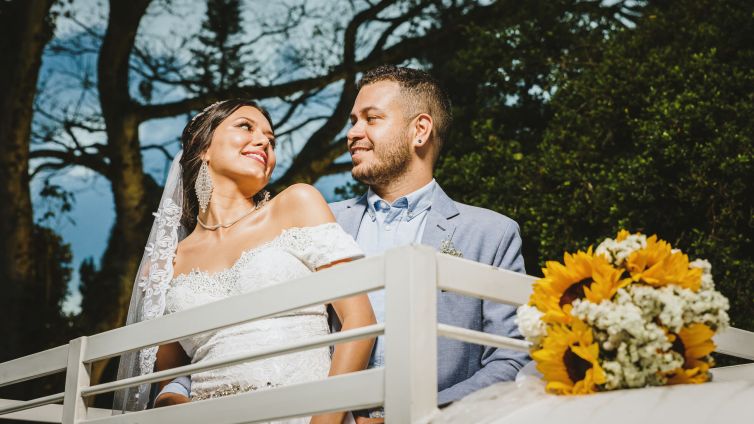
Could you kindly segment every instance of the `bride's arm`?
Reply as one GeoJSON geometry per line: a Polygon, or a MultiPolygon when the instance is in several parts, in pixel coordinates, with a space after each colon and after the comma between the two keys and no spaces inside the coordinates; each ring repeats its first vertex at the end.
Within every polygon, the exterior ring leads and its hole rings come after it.
{"type": "MultiPolygon", "coordinates": [[[[158,350],[155,365],[155,371],[160,371],[186,365],[191,362],[183,349],[177,341],[166,345],[161,345],[158,350]]],[[[154,404],[154,408],[189,402],[188,396],[178,393],[170,392],[160,393],[155,400],[154,404]]],[[[159,390],[162,391],[166,385],[172,380],[163,380],[158,383],[159,390]]]]}
{"type": "MultiPolygon", "coordinates": [[[[329,376],[348,373],[362,370],[367,367],[375,339],[371,338],[336,345],[332,358],[329,376]]],[[[342,325],[341,331],[367,326],[377,323],[368,296],[363,294],[332,302],[333,307],[342,325]]],[[[311,424],[332,423],[341,423],[345,417],[345,411],[312,417],[311,424]]],[[[337,262],[320,268],[321,269],[346,261],[337,262]]]]}
{"type": "MultiPolygon", "coordinates": [[[[371,338],[335,345],[329,376],[362,370],[367,367],[375,339],[371,338]]],[[[363,294],[331,302],[341,324],[341,331],[353,329],[375,324],[376,319],[367,294],[363,294]]],[[[348,261],[337,262],[321,268],[326,268],[335,264],[348,261]]]]}

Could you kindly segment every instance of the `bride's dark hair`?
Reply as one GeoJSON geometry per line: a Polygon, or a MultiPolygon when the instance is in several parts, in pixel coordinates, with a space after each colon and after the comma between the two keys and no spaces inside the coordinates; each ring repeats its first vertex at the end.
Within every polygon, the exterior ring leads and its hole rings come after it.
{"type": "MultiPolygon", "coordinates": [[[[183,206],[181,222],[190,232],[196,224],[196,218],[199,209],[198,200],[194,192],[194,187],[201,164],[201,156],[209,147],[215,130],[220,124],[224,120],[238,109],[244,106],[250,106],[260,111],[269,122],[270,126],[274,129],[273,123],[268,111],[253,100],[243,99],[228,99],[211,105],[198,114],[185,126],[181,138],[183,152],[180,161],[182,172],[183,194],[183,206]]],[[[261,191],[253,198],[257,202],[261,200],[261,191]]]]}

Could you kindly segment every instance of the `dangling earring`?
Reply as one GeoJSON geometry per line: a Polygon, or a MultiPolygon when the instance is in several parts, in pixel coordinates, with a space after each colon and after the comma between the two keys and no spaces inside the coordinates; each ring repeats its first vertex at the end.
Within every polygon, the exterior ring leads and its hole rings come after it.
{"type": "Polygon", "coordinates": [[[202,160],[202,164],[201,164],[195,184],[195,189],[199,204],[202,213],[205,213],[210,200],[213,189],[212,181],[210,175],[207,161],[202,160]]]}

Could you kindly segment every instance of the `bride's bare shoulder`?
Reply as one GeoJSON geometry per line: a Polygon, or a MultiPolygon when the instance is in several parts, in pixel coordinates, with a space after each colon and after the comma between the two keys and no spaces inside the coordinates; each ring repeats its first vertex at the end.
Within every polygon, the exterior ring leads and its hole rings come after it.
{"type": "Polygon", "coordinates": [[[278,194],[274,199],[280,202],[292,203],[290,202],[308,203],[321,202],[326,204],[325,200],[321,193],[312,185],[301,183],[297,183],[288,187],[278,194]]]}
{"type": "Polygon", "coordinates": [[[314,187],[308,184],[303,184],[299,183],[290,186],[284,190],[272,199],[271,204],[274,215],[281,220],[286,227],[301,227],[312,226],[334,221],[334,217],[329,208],[326,201],[320,192],[314,187]]]}

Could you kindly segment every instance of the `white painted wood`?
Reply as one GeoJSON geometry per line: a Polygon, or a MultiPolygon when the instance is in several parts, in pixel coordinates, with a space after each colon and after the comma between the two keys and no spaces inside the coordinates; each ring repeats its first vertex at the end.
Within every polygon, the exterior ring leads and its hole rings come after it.
{"type": "Polygon", "coordinates": [[[437,262],[434,250],[425,246],[411,246],[390,251],[385,254],[385,363],[386,369],[385,418],[387,423],[412,423],[424,421],[437,410],[437,294],[436,276],[437,262]]]}
{"type": "Polygon", "coordinates": [[[738,381],[742,380],[754,382],[754,363],[750,364],[713,368],[710,371],[713,377],[712,382],[719,382],[738,381]]]}
{"type": "Polygon", "coordinates": [[[193,374],[205,371],[268,358],[331,345],[384,334],[385,324],[375,324],[368,326],[339,332],[290,343],[215,360],[198,363],[144,375],[88,387],[81,390],[82,396],[90,396],[113,391],[142,384],[171,379],[180,376],[193,374]]]}
{"type": "Polygon", "coordinates": [[[64,397],[64,393],[59,393],[34,399],[27,401],[5,400],[3,404],[0,404],[0,415],[26,410],[46,405],[63,401],[64,397]]]}
{"type": "Polygon", "coordinates": [[[83,359],[87,348],[87,337],[81,337],[71,341],[69,345],[68,360],[66,375],[64,403],[62,421],[63,424],[78,424],[86,416],[87,408],[81,393],[82,388],[90,385],[90,364],[84,363],[83,359]]]}
{"type": "Polygon", "coordinates": [[[0,363],[0,387],[59,372],[64,371],[67,365],[68,345],[64,345],[51,349],[29,355],[13,360],[2,363],[0,363]]]}
{"type": "Polygon", "coordinates": [[[438,287],[444,290],[451,291],[456,293],[516,306],[527,303],[532,292],[532,286],[537,278],[464,259],[437,253],[437,262],[438,287]]]}
{"type": "Polygon", "coordinates": [[[438,335],[449,338],[475,344],[519,351],[528,353],[531,345],[528,341],[481,332],[459,327],[438,323],[438,335]]]}
{"type": "Polygon", "coordinates": [[[481,390],[447,408],[431,420],[433,424],[458,424],[475,423],[498,424],[702,424],[752,423],[754,397],[754,381],[736,381],[720,383],[691,384],[621,390],[586,395],[570,396],[546,395],[542,387],[527,390],[512,383],[500,383],[481,390]]]}
{"type": "MultiPolygon", "coordinates": [[[[3,415],[1,419],[9,419],[21,421],[27,421],[49,423],[62,423],[63,405],[51,404],[35,407],[35,408],[3,415]]],[[[112,415],[113,411],[109,409],[91,408],[87,409],[87,418],[97,418],[108,417],[112,415]]],[[[0,399],[0,407],[13,406],[24,402],[19,401],[0,399]]],[[[58,395],[59,401],[63,401],[63,392],[58,395]]]]}
{"type": "Polygon", "coordinates": [[[752,360],[754,360],[754,333],[736,328],[730,327],[725,331],[714,336],[713,340],[716,345],[716,351],[721,353],[752,360]]]}
{"type": "Polygon", "coordinates": [[[379,256],[359,260],[323,270],[301,278],[204,305],[151,320],[138,323],[95,335],[89,338],[85,361],[90,362],[119,355],[124,352],[160,344],[168,343],[211,330],[215,330],[319,304],[328,303],[333,300],[378,289],[383,286],[383,258],[379,256]]]}
{"type": "Polygon", "coordinates": [[[171,423],[184,424],[229,424],[262,422],[336,411],[368,408],[379,405],[383,402],[384,384],[384,369],[372,369],[359,372],[331,377],[319,382],[306,383],[224,397],[202,401],[97,419],[87,420],[86,424],[153,424],[171,423]]]}

